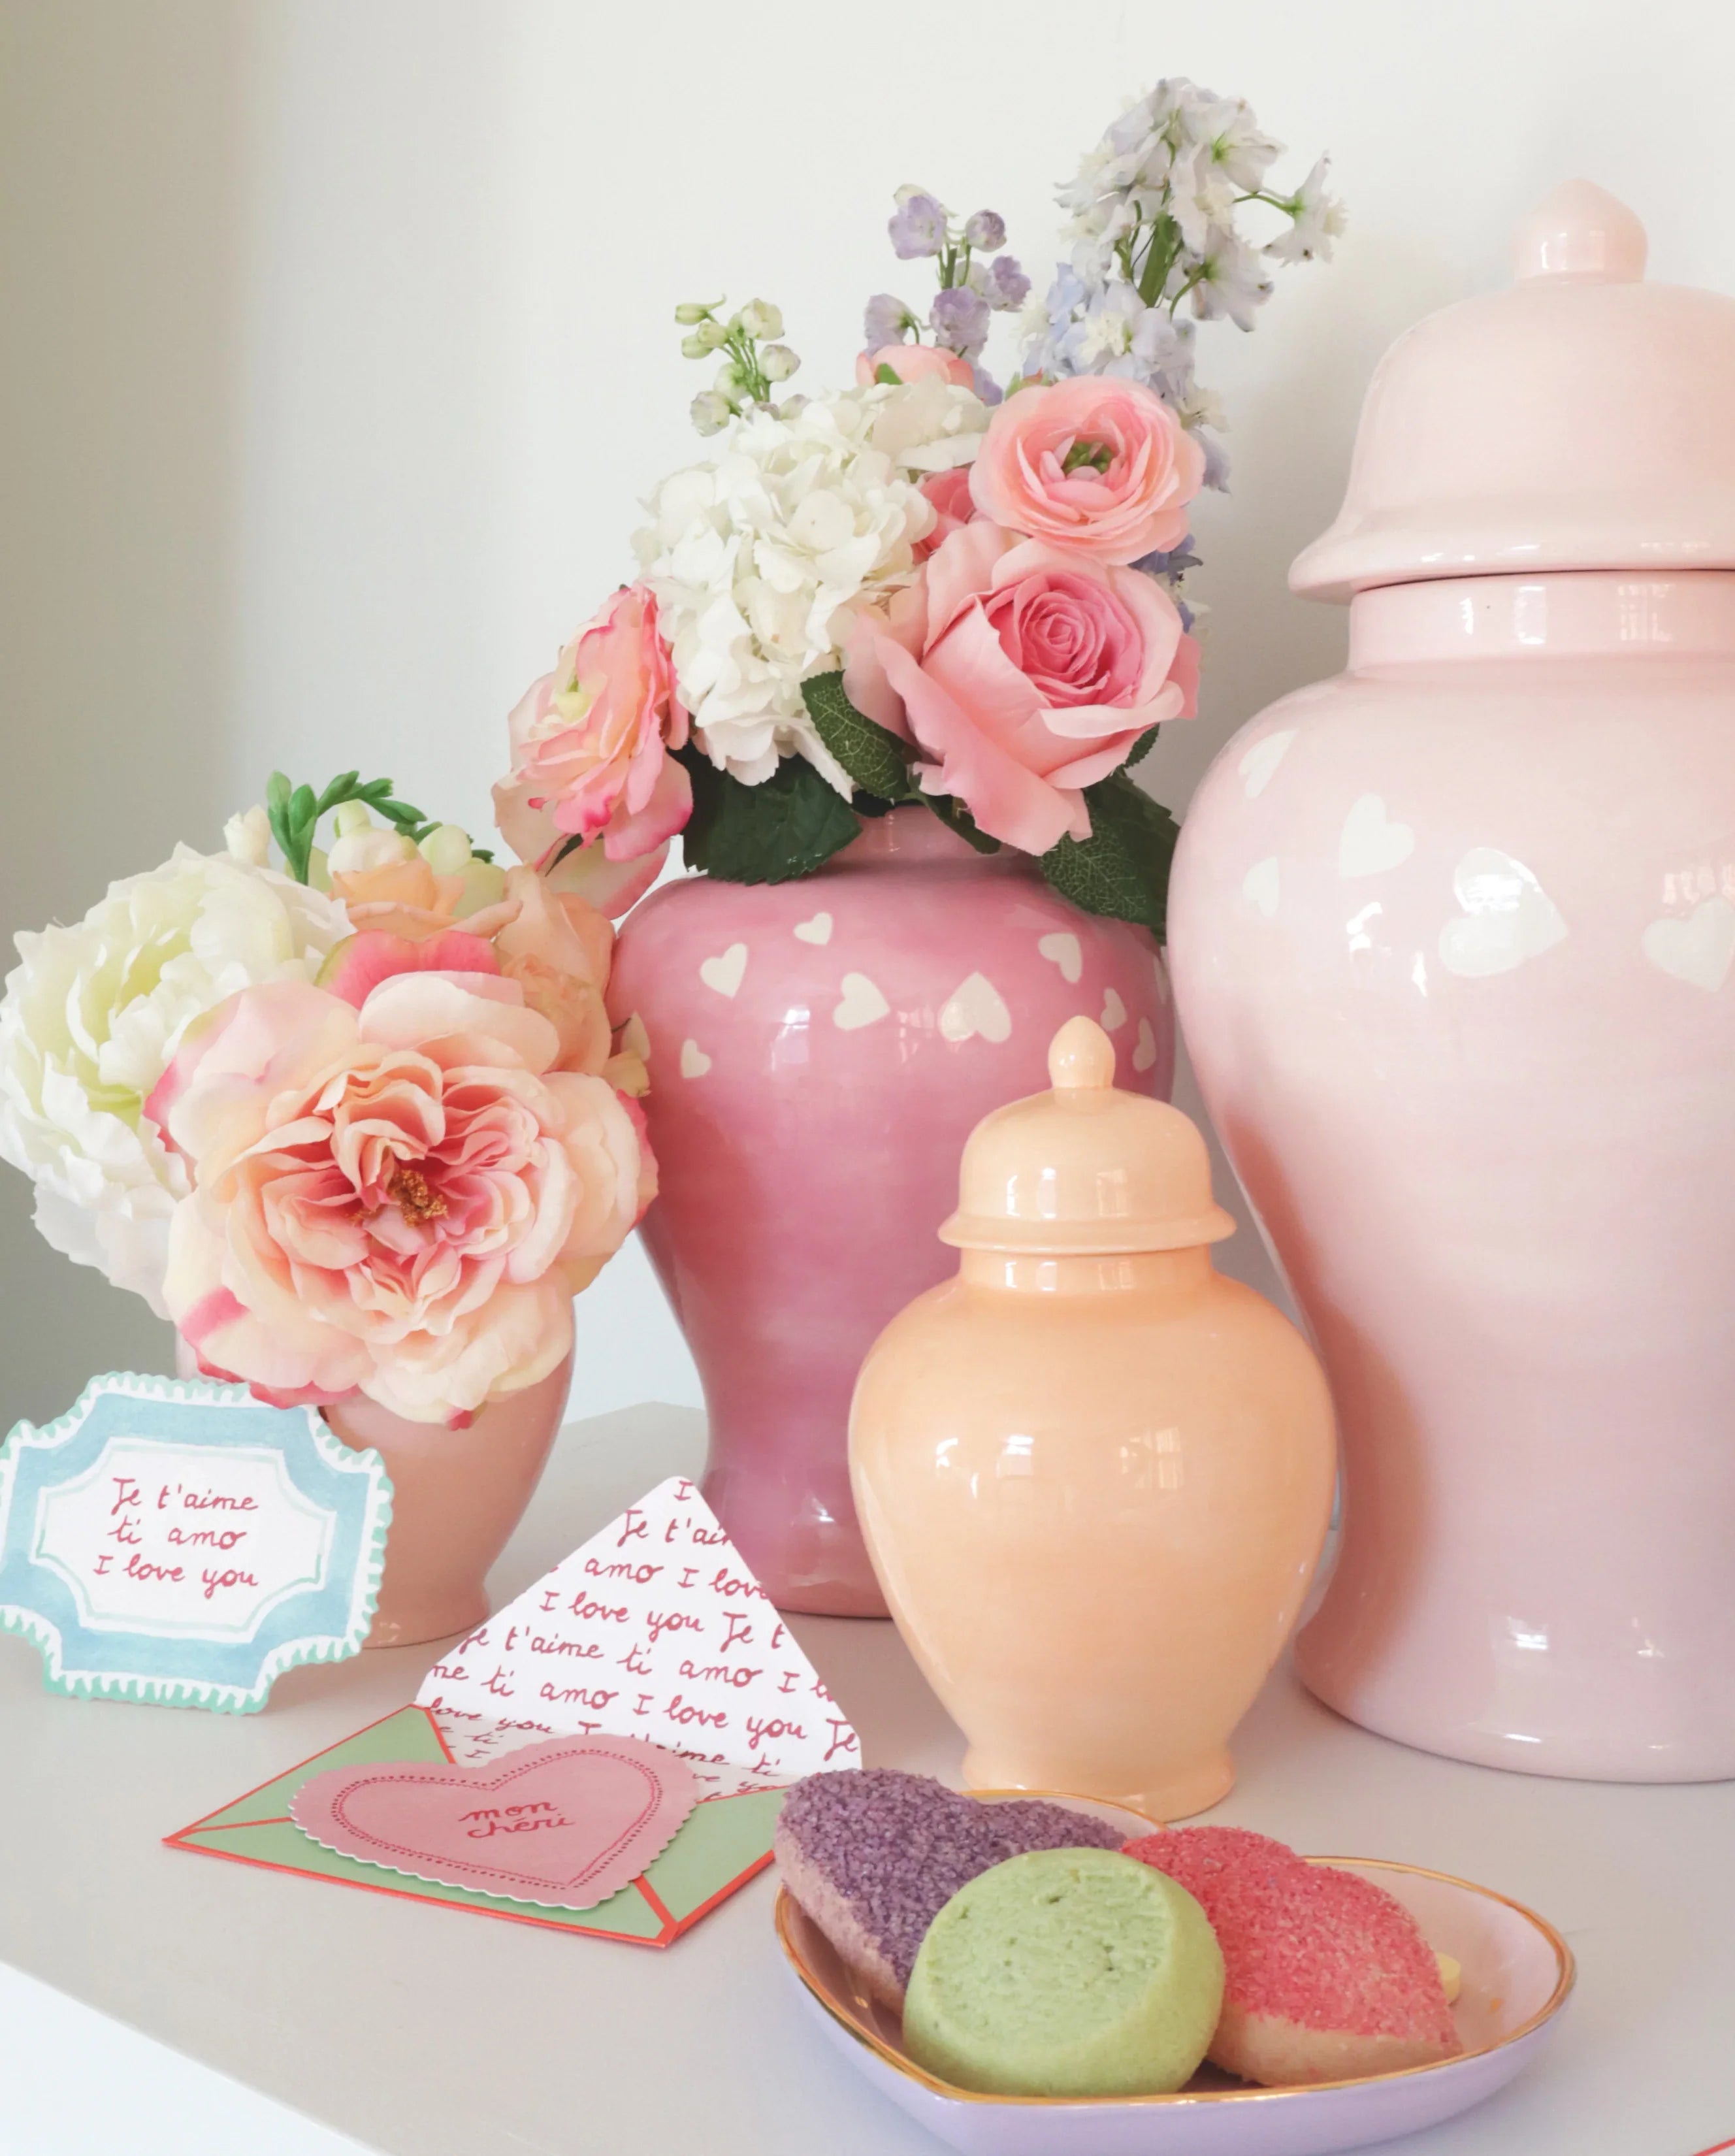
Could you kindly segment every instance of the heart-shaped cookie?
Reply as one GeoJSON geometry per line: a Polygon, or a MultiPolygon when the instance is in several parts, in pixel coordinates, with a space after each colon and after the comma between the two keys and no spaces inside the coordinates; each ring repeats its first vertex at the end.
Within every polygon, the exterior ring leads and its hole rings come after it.
{"type": "Polygon", "coordinates": [[[632,1738],[586,1736],[533,1743],[479,1768],[406,1762],[342,1767],[311,1779],[290,1801],[290,1817],[312,1840],[344,1856],[421,1879],[545,1907],[588,1910],[630,1883],[665,1849],[698,1800],[698,1786],[690,1767],[675,1754],[632,1738]]]}
{"type": "Polygon", "coordinates": [[[1127,1843],[1124,1852],[1165,1871],[1203,1906],[1223,1950],[1226,1977],[1222,2013],[1208,2056],[1221,2069],[1265,2086],[1300,2086],[1398,2071],[1452,2057],[1461,2049],[1436,1960],[1412,1917],[1392,1895],[1363,1876],[1303,1859],[1281,1843],[1243,1829],[1183,1827],[1127,1843]]]}

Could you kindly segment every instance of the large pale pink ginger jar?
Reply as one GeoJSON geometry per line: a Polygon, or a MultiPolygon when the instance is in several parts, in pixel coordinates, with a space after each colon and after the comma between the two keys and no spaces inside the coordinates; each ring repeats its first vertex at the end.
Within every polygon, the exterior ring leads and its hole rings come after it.
{"type": "Polygon", "coordinates": [[[1735,300],[1642,284],[1643,234],[1620,204],[1583,185],[1554,197],[1519,234],[1517,287],[1448,310],[1399,341],[1372,388],[1342,516],[1296,566],[1298,590],[1351,598],[1349,670],[1273,706],[1229,744],[1193,803],[1178,852],[1170,922],[1177,997],[1204,1098],[1315,1334],[1337,1404],[1344,1467],[1343,1537],[1335,1574],[1296,1650],[1303,1680],[1347,1717],[1427,1750],[1534,1773],[1644,1781],[1735,1776],[1735,300]]]}
{"type": "Polygon", "coordinates": [[[624,923],[610,990],[611,1015],[649,1044],[651,1091],[646,1105],[662,1192],[643,1226],[646,1245],[699,1365],[711,1423],[706,1498],[778,1607],[829,1614],[884,1616],[886,1609],[857,1527],[845,1445],[850,1397],[865,1351],[895,1313],[948,1270],[937,1231],[952,1208],[963,1141],[983,1114],[1045,1084],[1048,1043],[1066,1019],[1084,1013],[1110,1029],[1121,1086],[1166,1096],[1173,1073],[1173,1032],[1163,963],[1147,931],[1081,912],[1011,851],[982,857],[920,808],[881,817],[816,875],[757,886],[693,877],[656,891],[624,923]]]}

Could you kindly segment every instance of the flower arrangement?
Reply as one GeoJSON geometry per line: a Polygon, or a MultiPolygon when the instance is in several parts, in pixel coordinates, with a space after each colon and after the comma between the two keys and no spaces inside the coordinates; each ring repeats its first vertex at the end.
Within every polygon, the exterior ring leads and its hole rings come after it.
{"type": "Polygon", "coordinates": [[[1128,108],[1061,190],[1071,249],[1039,300],[991,210],[959,222],[927,190],[901,189],[888,230],[899,259],[932,261],[938,286],[925,315],[891,293],[870,300],[852,385],[814,397],[776,394],[799,367],[775,305],[696,303],[677,309],[688,357],[718,359],[716,382],[694,399],[692,419],[713,453],[659,484],[634,542],[640,571],[575,636],[511,716],[512,769],[495,793],[500,828],[522,859],[616,913],[649,886],[677,833],[690,865],[734,881],[775,881],[812,873],[859,833],[862,819],[917,803],[982,851],[1019,849],[1075,904],[1162,931],[1174,821],[1131,777],[1164,721],[1193,716],[1199,664],[1182,581],[1191,567],[1190,506],[1203,488],[1226,485],[1219,409],[1193,374],[1196,326],[1220,317],[1250,329],[1279,264],[1327,257],[1342,221],[1321,161],[1291,193],[1267,184],[1281,150],[1244,104],[1170,80],[1128,108]],[[1020,363],[1004,392],[982,364],[996,316],[1017,316],[1020,363]]]}
{"type": "Polygon", "coordinates": [[[990,210],[957,223],[931,192],[901,189],[888,228],[897,258],[936,267],[927,315],[893,295],[871,298],[851,384],[816,397],[778,393],[800,367],[773,305],[681,306],[685,352],[719,362],[691,415],[712,453],[656,485],[634,542],[639,574],[608,598],[510,715],[511,770],[495,789],[496,822],[522,865],[511,867],[354,771],[318,792],[274,774],[265,803],[231,819],[220,855],[192,851],[115,884],[80,923],[23,935],[0,1008],[0,1154],[32,1177],[44,1235],[172,1318],[208,1374],[242,1380],[269,1401],[330,1404],[358,1393],[414,1421],[458,1423],[557,1368],[572,1342],[571,1300],[620,1245],[654,1193],[641,1058],[612,1036],[604,1004],[617,916],[654,882],[677,834],[690,865],[747,883],[808,875],[891,809],[919,804],[980,850],[1021,850],[1078,906],[1161,931],[1173,821],[1131,776],[1164,721],[1193,715],[1199,664],[1186,599],[1191,502],[1225,480],[1215,406],[1193,377],[1195,326],[1221,316],[1250,328],[1276,264],[1326,256],[1342,221],[1320,164],[1288,195],[1266,184],[1279,150],[1244,105],[1170,80],[1127,109],[1063,189],[1071,251],[1039,300],[990,210]],[[1004,391],[982,363],[995,319],[1017,317],[1019,360],[1004,391]],[[1274,221],[1260,244],[1240,228],[1255,215],[1274,221]]]}
{"type": "Polygon", "coordinates": [[[182,845],[162,868],[115,883],[80,923],[18,936],[19,962],[0,1001],[0,1153],[35,1181],[38,1225],[54,1246],[140,1295],[175,1324],[208,1375],[244,1382],[271,1403],[330,1404],[358,1391],[412,1421],[465,1424],[482,1406],[543,1378],[571,1352],[572,1298],[621,1244],[655,1191],[655,1168],[642,1132],[643,1063],[616,1050],[603,1008],[613,932],[605,916],[525,867],[500,868],[454,825],[431,824],[382,781],[348,773],[318,793],[274,776],[267,804],[231,819],[224,854],[208,857],[182,845]],[[336,825],[329,853],[315,843],[326,816],[336,825]]]}

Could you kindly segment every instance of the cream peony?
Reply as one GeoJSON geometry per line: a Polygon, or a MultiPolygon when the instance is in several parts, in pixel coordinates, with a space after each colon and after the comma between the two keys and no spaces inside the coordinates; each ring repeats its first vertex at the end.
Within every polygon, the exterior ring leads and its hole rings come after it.
{"type": "Polygon", "coordinates": [[[822,745],[801,697],[803,680],[839,667],[853,602],[910,579],[918,543],[933,528],[937,514],[920,487],[923,477],[973,460],[989,414],[970,389],[933,376],[908,385],[875,385],[809,402],[787,417],[755,411],[727,429],[715,461],[686,469],[664,481],[648,504],[653,521],[634,540],[672,654],[680,697],[692,715],[693,733],[715,765],[749,785],[768,779],[783,756],[803,755],[848,798],[851,783],[822,745]]]}
{"type": "Polygon", "coordinates": [[[35,1183],[37,1226],[54,1248],[144,1297],[161,1317],[170,1218],[187,1183],[182,1163],[167,1150],[143,1108],[191,1023],[237,991],[260,983],[312,979],[329,952],[352,931],[341,905],[248,860],[203,856],[182,845],[163,867],[116,882],[79,924],[18,934],[19,960],[0,1000],[0,1154],[35,1183]]]}

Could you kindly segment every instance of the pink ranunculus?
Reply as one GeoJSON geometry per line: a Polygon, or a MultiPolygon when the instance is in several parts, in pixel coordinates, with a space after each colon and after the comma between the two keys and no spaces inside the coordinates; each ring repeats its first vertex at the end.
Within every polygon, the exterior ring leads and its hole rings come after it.
{"type": "Polygon", "coordinates": [[[973,495],[983,516],[1075,557],[1123,566],[1152,552],[1173,550],[1187,535],[1188,506],[1204,482],[1204,454],[1171,409],[1144,384],[1119,377],[1087,375],[1021,389],[1004,401],[993,413],[972,470],[973,495]]]}
{"type": "Polygon", "coordinates": [[[960,356],[941,346],[897,341],[859,354],[856,364],[857,384],[868,387],[879,379],[879,368],[887,367],[905,385],[932,375],[967,387],[973,386],[974,374],[970,363],[960,356]]]}
{"type": "Polygon", "coordinates": [[[958,466],[932,475],[921,482],[920,490],[937,512],[934,529],[915,544],[914,552],[917,561],[927,559],[950,534],[973,519],[976,514],[968,466],[958,466]]]}
{"type": "Polygon", "coordinates": [[[687,742],[690,719],[675,684],[670,653],[659,630],[655,597],[643,586],[622,587],[564,649],[554,670],[534,683],[509,717],[513,772],[494,788],[497,824],[521,860],[542,868],[571,838],[581,842],[566,859],[579,862],[565,880],[609,912],[621,912],[655,879],[667,842],[685,825],[693,805],[686,770],[668,753],[687,742]]]}
{"type": "Polygon", "coordinates": [[[1186,715],[1195,667],[1176,604],[1146,572],[1080,560],[982,521],[957,530],[928,561],[917,583],[895,594],[885,611],[863,609],[848,643],[844,686],[857,709],[919,747],[928,761],[916,767],[925,789],[958,798],[983,831],[1033,855],[1045,853],[1062,837],[1087,838],[1091,824],[1081,789],[1117,770],[1150,726],[1186,715]]]}
{"type": "Polygon", "coordinates": [[[357,1389],[412,1420],[460,1423],[486,1403],[536,1383],[558,1366],[572,1345],[572,1299],[619,1245],[655,1191],[654,1165],[641,1137],[642,1117],[601,1077],[554,1070],[557,1033],[506,978],[421,972],[391,974],[357,1008],[314,984],[289,980],[242,991],[188,1036],[146,1109],[187,1164],[192,1187],[172,1219],[165,1299],[207,1373],[237,1378],[275,1404],[330,1404],[357,1389]]]}

